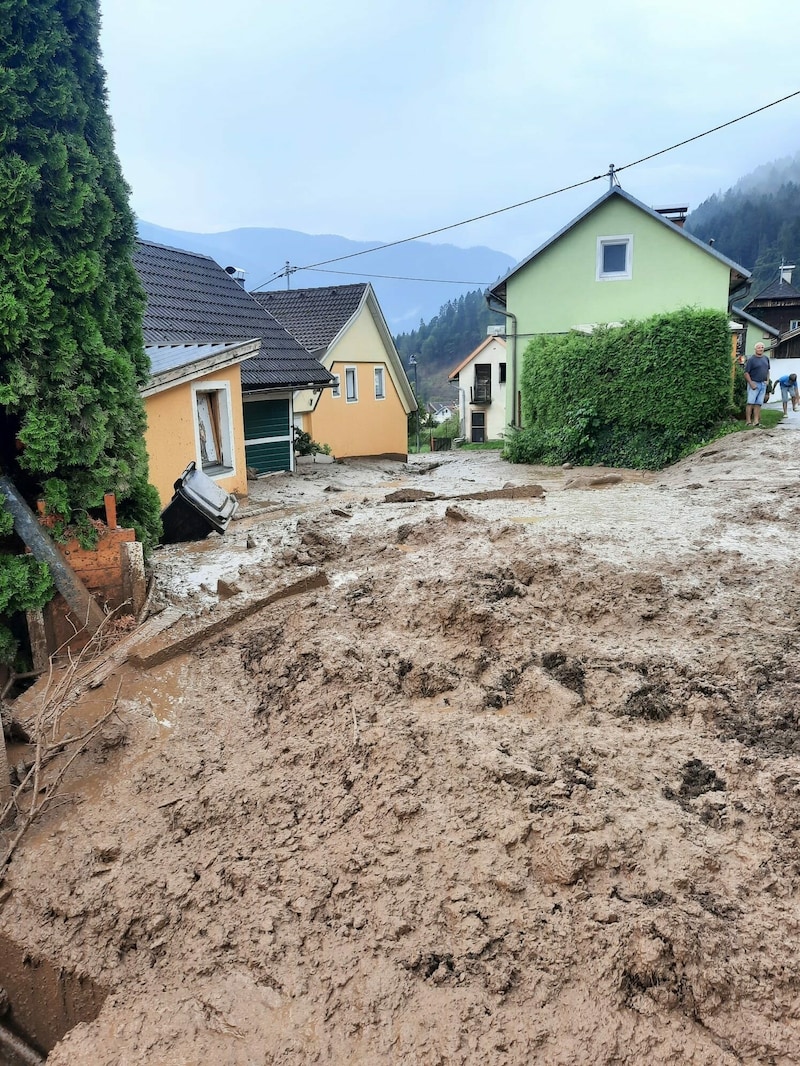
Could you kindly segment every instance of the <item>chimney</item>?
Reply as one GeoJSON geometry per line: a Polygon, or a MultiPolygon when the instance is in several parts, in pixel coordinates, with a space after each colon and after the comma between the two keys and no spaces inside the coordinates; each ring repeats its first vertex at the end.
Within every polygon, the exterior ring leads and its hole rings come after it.
{"type": "Polygon", "coordinates": [[[688,206],[669,206],[654,209],[656,212],[680,228],[683,228],[688,214],[688,206]]]}
{"type": "Polygon", "coordinates": [[[246,273],[245,269],[232,266],[226,266],[225,270],[243,289],[246,273]]]}
{"type": "Polygon", "coordinates": [[[785,264],[782,262],[780,269],[780,283],[783,284],[791,285],[792,281],[792,273],[795,268],[795,264],[785,264]]]}

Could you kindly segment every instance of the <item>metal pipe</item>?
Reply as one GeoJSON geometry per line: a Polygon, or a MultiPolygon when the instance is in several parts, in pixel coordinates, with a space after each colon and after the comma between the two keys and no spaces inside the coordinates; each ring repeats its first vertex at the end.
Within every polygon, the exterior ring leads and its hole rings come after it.
{"type": "Polygon", "coordinates": [[[6,505],[14,520],[14,529],[38,561],[46,563],[50,570],[54,584],[76,616],[91,634],[95,633],[106,618],[103,610],[58,550],[52,540],[37,520],[33,512],[19,493],[11,479],[4,475],[0,475],[0,491],[5,499],[6,505]]]}

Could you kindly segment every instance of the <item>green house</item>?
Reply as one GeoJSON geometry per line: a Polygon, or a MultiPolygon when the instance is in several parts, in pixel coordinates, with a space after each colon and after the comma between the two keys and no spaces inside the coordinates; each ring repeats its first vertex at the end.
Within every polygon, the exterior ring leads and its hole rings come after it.
{"type": "Polygon", "coordinates": [[[590,332],[596,325],[620,323],[686,307],[719,309],[728,312],[735,295],[741,296],[751,273],[682,229],[685,208],[652,209],[615,185],[518,265],[486,293],[491,307],[506,316],[507,362],[506,417],[509,425],[520,426],[519,378],[521,357],[532,335],[564,333],[574,329],[590,332]]]}

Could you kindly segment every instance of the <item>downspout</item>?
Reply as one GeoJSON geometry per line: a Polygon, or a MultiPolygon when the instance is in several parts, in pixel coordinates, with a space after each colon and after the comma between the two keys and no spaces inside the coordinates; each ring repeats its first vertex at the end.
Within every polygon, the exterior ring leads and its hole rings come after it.
{"type": "Polygon", "coordinates": [[[449,380],[450,385],[458,390],[459,417],[459,438],[466,441],[466,401],[464,389],[457,381],[449,380]]]}
{"type": "Polygon", "coordinates": [[[517,317],[508,311],[488,292],[486,298],[489,310],[500,314],[512,321],[512,333],[506,332],[506,340],[511,342],[508,350],[510,358],[506,359],[511,365],[512,405],[512,414],[510,425],[514,428],[519,428],[517,420],[518,402],[518,379],[517,356],[517,317]]]}

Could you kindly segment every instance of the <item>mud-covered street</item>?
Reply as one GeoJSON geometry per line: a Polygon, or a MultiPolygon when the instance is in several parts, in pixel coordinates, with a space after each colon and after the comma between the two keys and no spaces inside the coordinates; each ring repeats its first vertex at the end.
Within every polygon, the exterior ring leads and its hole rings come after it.
{"type": "Polygon", "coordinates": [[[596,1064],[789,1065],[800,1061],[800,727],[798,544],[800,433],[784,426],[728,436],[662,474],[511,466],[492,451],[338,463],[258,481],[224,537],[156,551],[151,618],[168,609],[176,621],[96,687],[86,688],[69,713],[86,720],[116,699],[116,711],[96,744],[69,771],[60,801],[26,834],[3,885],[0,932],[28,953],[108,993],[96,1017],[70,1030],[47,1058],[55,1066],[390,1064],[510,1066],[596,1064]]]}

